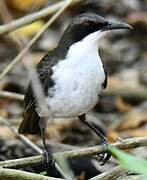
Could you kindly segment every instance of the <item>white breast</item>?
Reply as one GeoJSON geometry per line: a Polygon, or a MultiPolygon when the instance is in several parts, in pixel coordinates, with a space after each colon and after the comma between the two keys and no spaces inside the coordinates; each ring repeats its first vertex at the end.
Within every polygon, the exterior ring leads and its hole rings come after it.
{"type": "Polygon", "coordinates": [[[47,100],[50,108],[54,117],[72,117],[80,115],[88,111],[96,104],[98,100],[98,96],[102,91],[102,83],[104,82],[105,76],[102,63],[100,58],[98,54],[98,43],[96,40],[97,34],[93,33],[85,38],[81,41],[71,46],[69,50],[65,60],[60,61],[53,69],[53,73],[52,77],[55,83],[53,97],[49,97],[47,100]]]}

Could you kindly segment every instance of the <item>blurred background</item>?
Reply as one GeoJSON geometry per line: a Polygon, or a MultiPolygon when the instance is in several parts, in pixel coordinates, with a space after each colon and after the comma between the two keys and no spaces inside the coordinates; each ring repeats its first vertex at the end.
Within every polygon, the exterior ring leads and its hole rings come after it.
{"type": "MultiPolygon", "coordinates": [[[[91,112],[89,112],[87,118],[100,130],[105,133],[110,142],[115,142],[119,138],[125,138],[141,136],[147,136],[147,49],[147,0],[88,0],[82,2],[78,2],[74,5],[67,8],[59,18],[54,22],[29,51],[31,55],[34,67],[38,63],[43,56],[50,50],[57,46],[59,40],[65,28],[73,17],[81,13],[90,12],[94,12],[109,19],[122,21],[132,25],[134,29],[131,31],[114,31],[107,34],[101,43],[100,50],[100,55],[107,70],[108,74],[108,85],[98,103],[91,112]]],[[[17,129],[21,121],[23,114],[23,98],[17,100],[0,96],[0,160],[11,159],[38,154],[34,150],[23,142],[10,128],[13,127],[17,129]]],[[[78,119],[55,119],[53,123],[49,125],[46,134],[47,141],[52,151],[57,152],[73,149],[80,147],[85,147],[99,144],[99,140],[88,128],[81,124],[78,119]]],[[[51,16],[46,16],[45,18],[38,20],[27,26],[18,29],[10,33],[0,36],[0,72],[2,72],[21,50],[24,44],[27,45],[30,40],[43,26],[51,16]]],[[[38,11],[46,7],[59,2],[56,0],[27,0],[23,1],[17,0],[0,0],[0,24],[4,24],[16,19],[38,11]]],[[[21,94],[25,94],[30,77],[27,69],[24,65],[24,60],[14,65],[10,72],[0,81],[0,90],[12,92],[21,94]]],[[[81,159],[70,162],[71,168],[80,179],[86,179],[110,169],[116,165],[113,159],[103,167],[99,166],[99,162],[94,159],[81,159]]],[[[28,138],[40,147],[42,146],[40,136],[35,136],[27,135],[28,138]]],[[[38,173],[42,171],[40,166],[24,168],[29,171],[38,173]]],[[[147,151],[145,147],[131,151],[135,154],[141,153],[145,154],[147,151]]]]}

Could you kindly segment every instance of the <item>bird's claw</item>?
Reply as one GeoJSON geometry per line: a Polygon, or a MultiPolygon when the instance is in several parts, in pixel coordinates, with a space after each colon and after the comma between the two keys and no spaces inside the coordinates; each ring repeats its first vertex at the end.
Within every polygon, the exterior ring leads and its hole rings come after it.
{"type": "Polygon", "coordinates": [[[106,150],[103,154],[97,156],[101,157],[100,158],[99,161],[103,162],[99,165],[103,166],[110,158],[111,156],[111,153],[107,151],[106,150]]]}
{"type": "Polygon", "coordinates": [[[55,163],[52,153],[47,151],[48,150],[44,150],[43,153],[43,161],[42,162],[45,168],[45,169],[49,170],[47,169],[54,168],[55,167],[55,163]]]}
{"type": "MultiPolygon", "coordinates": [[[[100,164],[101,166],[105,164],[111,157],[111,153],[110,152],[106,150],[106,151],[99,155],[98,154],[99,160],[99,161],[103,162],[100,164]]],[[[108,143],[107,139],[102,139],[100,145],[104,145],[108,146],[109,143],[108,143]]]]}

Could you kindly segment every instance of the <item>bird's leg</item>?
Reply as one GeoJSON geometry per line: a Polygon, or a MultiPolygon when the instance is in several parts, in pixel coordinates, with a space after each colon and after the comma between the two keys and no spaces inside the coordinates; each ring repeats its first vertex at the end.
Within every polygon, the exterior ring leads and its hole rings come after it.
{"type": "MultiPolygon", "coordinates": [[[[103,145],[108,145],[109,143],[106,137],[92,125],[90,122],[86,121],[86,115],[84,114],[79,116],[78,116],[80,120],[88,126],[93,132],[99,136],[101,140],[100,144],[103,145]]],[[[99,157],[101,158],[102,164],[100,165],[104,165],[106,162],[106,161],[110,159],[111,155],[111,153],[107,151],[105,152],[100,156],[99,157]]]]}
{"type": "Polygon", "coordinates": [[[49,169],[55,166],[55,164],[52,153],[50,151],[47,147],[45,139],[45,135],[46,121],[45,117],[40,117],[39,124],[40,130],[41,132],[41,136],[43,144],[43,154],[44,158],[43,162],[45,166],[45,167],[48,171],[48,166],[49,168],[49,169]]]}

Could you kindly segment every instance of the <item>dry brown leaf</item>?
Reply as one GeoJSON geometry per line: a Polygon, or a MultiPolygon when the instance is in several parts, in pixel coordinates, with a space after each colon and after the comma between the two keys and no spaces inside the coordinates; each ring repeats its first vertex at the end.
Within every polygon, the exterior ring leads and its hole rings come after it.
{"type": "Polygon", "coordinates": [[[119,136],[118,132],[111,130],[113,131],[109,131],[107,134],[107,137],[110,143],[111,142],[112,143],[117,141],[117,140],[119,136]]]}
{"type": "Polygon", "coordinates": [[[11,33],[15,33],[14,32],[18,34],[20,36],[26,37],[30,37],[36,33],[43,27],[44,23],[43,21],[39,20],[37,21],[32,23],[28,25],[24,26],[20,28],[19,28],[13,32],[11,33]]]}
{"type": "Polygon", "coordinates": [[[85,171],[82,171],[80,175],[77,177],[75,177],[79,180],[85,180],[86,179],[85,175],[85,171]]]}
{"type": "Polygon", "coordinates": [[[36,52],[31,55],[32,59],[33,65],[37,65],[43,57],[44,57],[45,53],[40,52],[36,52]]]}
{"type": "Polygon", "coordinates": [[[30,10],[31,8],[35,6],[36,7],[41,7],[44,3],[45,5],[46,0],[23,0],[25,1],[17,0],[8,0],[6,1],[8,5],[8,6],[22,12],[30,10]]]}
{"type": "Polygon", "coordinates": [[[122,87],[119,79],[115,78],[114,76],[110,76],[108,80],[108,88],[112,89],[111,88],[113,89],[116,88],[121,88],[122,87]]]}
{"type": "Polygon", "coordinates": [[[24,136],[28,137],[31,141],[36,143],[38,140],[39,139],[41,138],[37,135],[34,135],[28,134],[24,136]]]}
{"type": "Polygon", "coordinates": [[[127,112],[131,110],[131,105],[127,104],[123,99],[124,98],[118,97],[116,99],[116,105],[119,111],[122,112],[127,112]]]}
{"type": "Polygon", "coordinates": [[[142,137],[147,136],[147,129],[137,129],[133,130],[129,130],[124,132],[130,136],[135,137],[142,137]]]}
{"type": "Polygon", "coordinates": [[[143,124],[144,123],[146,123],[147,121],[147,112],[145,111],[139,111],[135,110],[137,111],[132,111],[125,116],[125,120],[122,120],[118,128],[120,130],[124,130],[136,128],[143,124]]]}
{"type": "Polygon", "coordinates": [[[6,127],[4,126],[0,126],[0,136],[10,139],[14,139],[15,137],[14,133],[6,127]]]}

